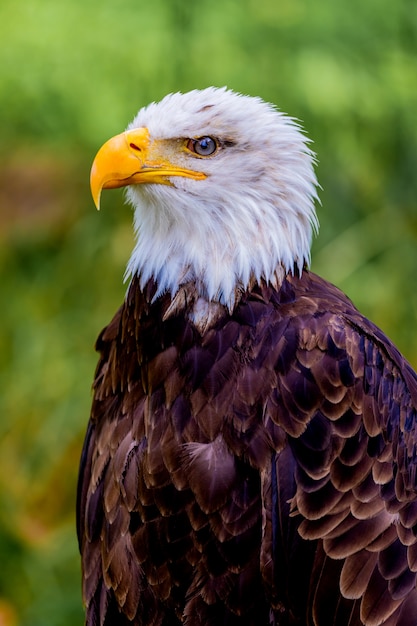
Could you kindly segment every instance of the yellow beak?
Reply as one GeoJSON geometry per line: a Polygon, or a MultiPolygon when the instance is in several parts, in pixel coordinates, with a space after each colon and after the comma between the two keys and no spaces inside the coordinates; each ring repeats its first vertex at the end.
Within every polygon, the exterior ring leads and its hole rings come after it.
{"type": "Polygon", "coordinates": [[[161,151],[155,150],[150,138],[147,128],[139,128],[119,134],[107,141],[99,150],[93,162],[90,178],[90,186],[93,199],[98,210],[100,206],[100,198],[102,189],[117,188],[132,184],[149,183],[172,184],[168,177],[175,176],[182,176],[197,180],[203,180],[207,176],[203,173],[175,166],[160,156],[161,151]]]}

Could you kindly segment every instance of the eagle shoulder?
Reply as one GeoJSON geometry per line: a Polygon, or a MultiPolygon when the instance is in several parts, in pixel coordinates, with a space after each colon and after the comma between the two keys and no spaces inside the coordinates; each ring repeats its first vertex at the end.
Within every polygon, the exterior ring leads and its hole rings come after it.
{"type": "MultiPolygon", "coordinates": [[[[416,440],[417,378],[411,367],[385,335],[357,311],[346,297],[321,279],[310,274],[306,286],[310,298],[314,292],[322,304],[305,326],[298,315],[299,339],[294,357],[286,360],[287,372],[280,376],[281,397],[289,414],[288,441],[296,462],[296,493],[292,501],[292,514],[302,519],[297,532],[306,540],[318,540],[323,551],[319,560],[322,573],[314,590],[316,618],[319,624],[332,578],[338,581],[342,597],[334,589],[336,598],[352,600],[361,624],[405,624],[417,601],[415,568],[417,507],[416,503],[416,440]],[[305,397],[314,399],[312,406],[305,407],[305,397]],[[300,374],[305,381],[300,393],[300,374]]],[[[337,623],[340,619],[342,602],[334,610],[337,623]]]]}

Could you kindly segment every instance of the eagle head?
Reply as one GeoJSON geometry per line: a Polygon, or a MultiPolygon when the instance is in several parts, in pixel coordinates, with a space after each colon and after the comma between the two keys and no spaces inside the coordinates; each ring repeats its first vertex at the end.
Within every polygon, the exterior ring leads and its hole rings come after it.
{"type": "Polygon", "coordinates": [[[241,95],[225,88],[211,88],[167,95],[162,101],[141,109],[125,132],[111,139],[99,150],[92,166],[91,189],[98,208],[102,188],[127,187],[127,198],[134,208],[134,220],[137,242],[127,267],[127,276],[138,276],[142,287],[152,278],[157,286],[157,296],[167,291],[174,297],[183,285],[194,283],[199,298],[223,305],[232,311],[239,294],[261,279],[278,287],[285,274],[301,270],[309,261],[312,234],[317,225],[314,203],[317,197],[317,182],[313,168],[314,156],[298,124],[271,105],[258,98],[241,95]]]}

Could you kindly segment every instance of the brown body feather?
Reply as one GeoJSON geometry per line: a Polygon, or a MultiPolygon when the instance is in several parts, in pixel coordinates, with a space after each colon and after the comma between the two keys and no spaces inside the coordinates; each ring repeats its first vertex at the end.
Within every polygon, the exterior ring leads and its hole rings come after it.
{"type": "Polygon", "coordinates": [[[101,354],[94,385],[94,401],[81,464],[78,506],[78,530],[83,563],[83,588],[88,626],[262,625],[327,626],[414,626],[417,622],[416,572],[417,568],[416,431],[417,377],[398,351],[377,328],[360,315],[343,293],[306,270],[301,277],[286,277],[279,291],[264,285],[244,294],[232,314],[216,311],[216,321],[202,333],[195,328],[187,310],[171,309],[168,294],[152,302],[155,287],[150,283],[142,293],[135,278],[123,306],[98,339],[97,348],[101,354]]]}

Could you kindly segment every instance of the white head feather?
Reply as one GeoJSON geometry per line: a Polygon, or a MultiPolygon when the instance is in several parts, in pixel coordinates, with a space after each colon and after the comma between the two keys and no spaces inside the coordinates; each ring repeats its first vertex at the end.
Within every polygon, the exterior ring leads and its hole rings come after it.
{"type": "Polygon", "coordinates": [[[297,123],[260,99],[237,94],[225,88],[208,88],[183,94],[177,93],[166,96],[161,102],[151,104],[139,112],[128,128],[147,127],[151,141],[163,139],[183,139],[212,136],[224,144],[212,157],[200,158],[179,149],[178,158],[170,152],[170,160],[176,165],[206,173],[207,179],[197,180],[176,176],[171,178],[172,186],[153,184],[132,185],[128,188],[127,197],[134,207],[137,242],[127,268],[127,276],[139,275],[143,286],[151,277],[156,280],[159,294],[168,290],[173,296],[183,284],[194,281],[200,296],[208,300],[222,303],[232,310],[237,292],[246,289],[254,278],[278,285],[285,274],[299,270],[309,263],[312,232],[318,226],[313,202],[317,199],[317,183],[313,168],[314,157],[297,123]]]}

